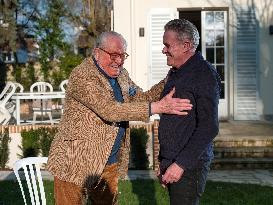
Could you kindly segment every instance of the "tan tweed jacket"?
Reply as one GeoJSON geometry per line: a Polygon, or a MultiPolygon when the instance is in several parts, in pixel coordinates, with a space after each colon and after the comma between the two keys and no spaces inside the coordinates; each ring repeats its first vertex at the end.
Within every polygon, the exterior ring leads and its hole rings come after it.
{"type": "MultiPolygon", "coordinates": [[[[158,100],[164,85],[164,81],[162,81],[147,92],[142,92],[140,88],[135,85],[130,78],[127,71],[123,69],[118,79],[124,99],[124,103],[119,103],[115,101],[113,92],[108,80],[96,67],[93,62],[92,58],[87,58],[78,66],[73,70],[70,76],[66,92],[66,99],[64,113],[59,125],[58,132],[53,141],[50,150],[47,169],[55,176],[62,180],[74,183],[81,186],[88,186],[93,184],[100,176],[104,168],[111,151],[118,129],[111,122],[128,121],[132,120],[137,121],[149,121],[149,102],[158,100]],[[128,90],[132,86],[137,87],[137,92],[135,96],[129,96],[128,90]]],[[[124,177],[127,171],[128,167],[130,143],[128,128],[119,153],[119,165],[120,177],[124,177]]]]}

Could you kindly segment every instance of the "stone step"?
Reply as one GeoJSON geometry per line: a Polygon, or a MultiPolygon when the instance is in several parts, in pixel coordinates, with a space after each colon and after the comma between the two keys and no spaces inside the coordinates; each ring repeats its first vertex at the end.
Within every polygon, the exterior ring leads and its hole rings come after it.
{"type": "Polygon", "coordinates": [[[256,158],[258,157],[262,158],[273,157],[273,147],[223,147],[216,147],[215,146],[214,151],[215,158],[233,158],[252,157],[256,158]]]}
{"type": "Polygon", "coordinates": [[[273,147],[273,136],[217,136],[214,141],[214,146],[217,147],[273,147]]]}
{"type": "Polygon", "coordinates": [[[245,157],[247,158],[216,158],[214,159],[211,167],[213,168],[211,169],[273,169],[273,157],[267,158],[251,158],[245,157]]]}

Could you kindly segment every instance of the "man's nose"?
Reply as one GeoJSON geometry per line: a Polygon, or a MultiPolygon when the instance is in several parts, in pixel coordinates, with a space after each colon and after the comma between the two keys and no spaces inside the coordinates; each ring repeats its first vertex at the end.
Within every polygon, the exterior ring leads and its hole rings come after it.
{"type": "Polygon", "coordinates": [[[166,47],[163,47],[162,52],[164,55],[167,51],[166,50],[166,47]]]}
{"type": "Polygon", "coordinates": [[[114,61],[119,64],[121,64],[125,61],[124,60],[121,56],[117,56],[114,61]]]}

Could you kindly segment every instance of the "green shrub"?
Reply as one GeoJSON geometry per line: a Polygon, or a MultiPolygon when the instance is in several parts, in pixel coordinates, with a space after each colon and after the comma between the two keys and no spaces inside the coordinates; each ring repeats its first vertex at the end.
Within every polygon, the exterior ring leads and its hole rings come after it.
{"type": "Polygon", "coordinates": [[[22,140],[22,144],[20,147],[21,151],[22,149],[23,154],[21,158],[29,157],[33,157],[37,156],[41,153],[42,156],[48,156],[50,147],[53,139],[57,131],[57,128],[43,128],[43,127],[36,130],[32,129],[28,131],[25,131],[25,130],[21,132],[22,140]]]}
{"type": "Polygon", "coordinates": [[[21,68],[24,69],[24,75],[23,75],[20,83],[23,85],[25,90],[29,90],[31,85],[37,81],[38,77],[37,75],[36,77],[34,65],[33,63],[29,63],[25,66],[27,67],[21,68]]]}
{"type": "Polygon", "coordinates": [[[149,164],[148,157],[146,151],[147,143],[149,136],[147,133],[147,130],[144,128],[133,128],[130,130],[131,148],[131,161],[134,166],[133,168],[136,169],[148,169],[149,164]]]}
{"type": "Polygon", "coordinates": [[[34,130],[32,129],[28,131],[23,130],[21,133],[22,140],[22,144],[23,145],[19,146],[22,151],[23,155],[22,153],[21,158],[30,157],[34,157],[38,156],[39,152],[39,137],[38,130],[34,130]]]}
{"type": "Polygon", "coordinates": [[[81,55],[77,55],[71,52],[66,52],[65,55],[60,58],[60,62],[59,66],[63,74],[64,79],[66,79],[68,78],[70,74],[73,69],[74,68],[82,62],[83,58],[81,55]]]}
{"type": "Polygon", "coordinates": [[[47,157],[49,154],[50,147],[53,139],[57,131],[57,128],[40,128],[38,129],[39,131],[40,145],[41,155],[47,157]]]}
{"type": "Polygon", "coordinates": [[[7,127],[2,134],[2,132],[0,132],[0,168],[5,168],[5,166],[9,159],[9,149],[8,144],[10,141],[9,133],[7,127]]]}
{"type": "Polygon", "coordinates": [[[14,77],[16,82],[20,82],[21,84],[22,80],[22,73],[23,65],[14,64],[13,66],[13,70],[12,74],[14,77]]]}

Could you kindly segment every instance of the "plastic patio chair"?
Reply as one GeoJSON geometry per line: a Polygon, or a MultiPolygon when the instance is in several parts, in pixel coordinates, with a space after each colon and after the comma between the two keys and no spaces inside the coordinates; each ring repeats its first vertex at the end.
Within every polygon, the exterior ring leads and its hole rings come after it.
{"type": "Polygon", "coordinates": [[[19,91],[21,94],[24,90],[24,89],[23,85],[17,82],[13,82],[13,85],[14,83],[16,87],[16,91],[19,91]]]}
{"type": "Polygon", "coordinates": [[[61,91],[65,92],[66,91],[66,87],[68,83],[68,79],[64,80],[60,83],[59,88],[61,91]]]}
{"type": "Polygon", "coordinates": [[[43,204],[41,205],[46,205],[46,201],[44,187],[43,183],[40,169],[40,165],[43,164],[47,163],[48,158],[46,157],[27,157],[29,158],[24,158],[16,161],[13,168],[16,177],[19,184],[24,201],[24,204],[27,205],[25,193],[22,184],[18,171],[22,168],[23,168],[24,174],[27,184],[28,190],[30,195],[31,203],[33,205],[38,205],[43,204]]]}
{"type": "MultiPolygon", "coordinates": [[[[52,125],[53,125],[52,110],[51,104],[51,100],[34,100],[33,103],[33,120],[32,124],[35,124],[36,122],[37,115],[48,115],[49,118],[52,125]]],[[[50,83],[46,82],[37,82],[33,84],[32,84],[30,88],[30,92],[53,92],[53,87],[50,83]]]]}
{"type": "MultiPolygon", "coordinates": [[[[61,91],[65,92],[66,90],[67,85],[68,83],[68,79],[64,80],[60,83],[59,88],[61,91]]],[[[64,108],[64,104],[65,100],[63,98],[61,101],[61,107],[60,105],[61,113],[63,113],[64,108]]]]}
{"type": "MultiPolygon", "coordinates": [[[[8,102],[6,107],[14,118],[15,114],[16,108],[15,110],[16,105],[15,101],[10,101],[9,104],[8,102]]],[[[23,85],[17,82],[12,82],[15,86],[15,94],[16,92],[19,93],[17,92],[21,93],[25,90],[24,89],[23,85]]]]}
{"type": "Polygon", "coordinates": [[[12,115],[11,114],[13,111],[15,106],[7,108],[9,107],[7,106],[12,95],[15,93],[16,87],[12,82],[8,81],[6,84],[6,85],[3,90],[0,94],[0,124],[5,125],[8,123],[11,118],[12,115]]]}

